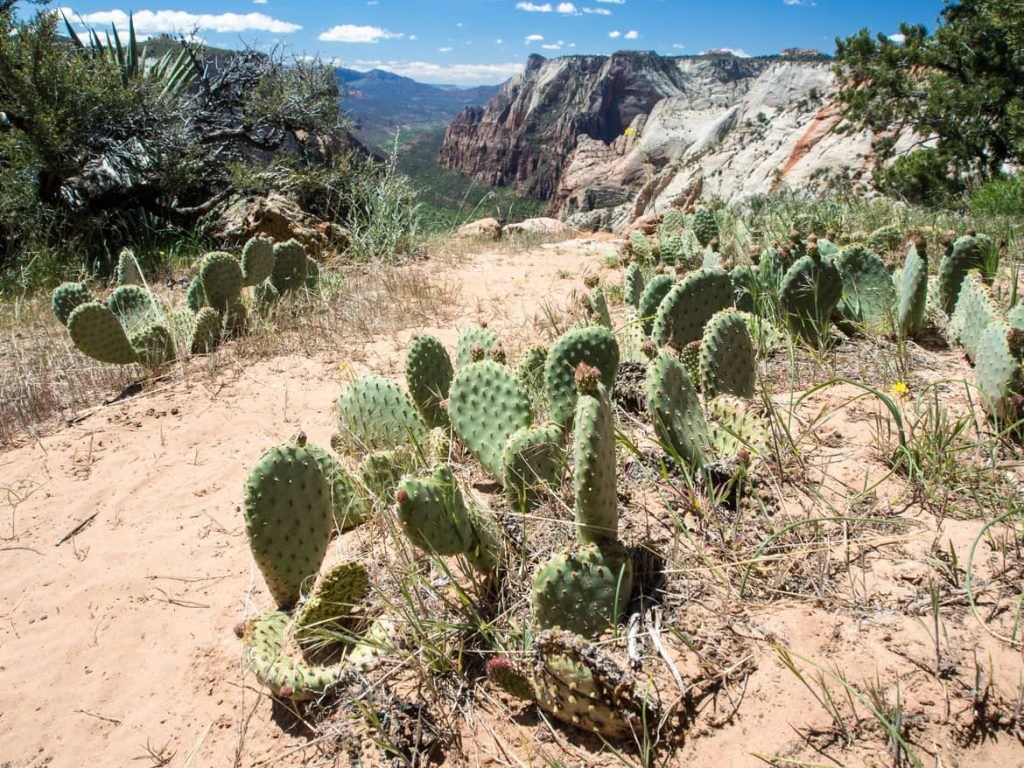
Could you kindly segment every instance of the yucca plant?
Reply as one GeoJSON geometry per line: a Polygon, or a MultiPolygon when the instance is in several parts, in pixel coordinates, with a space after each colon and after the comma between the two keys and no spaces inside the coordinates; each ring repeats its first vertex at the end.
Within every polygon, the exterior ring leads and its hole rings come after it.
{"type": "Polygon", "coordinates": [[[140,52],[132,14],[129,13],[128,39],[123,43],[116,27],[112,22],[110,32],[105,33],[105,42],[94,29],[88,27],[88,43],[84,43],[61,10],[62,16],[69,38],[78,49],[89,52],[94,57],[105,58],[119,69],[124,86],[136,78],[145,78],[162,85],[161,96],[176,96],[184,92],[199,74],[199,67],[191,50],[183,43],[177,52],[170,50],[154,62],[148,63],[147,48],[143,47],[140,52]]]}

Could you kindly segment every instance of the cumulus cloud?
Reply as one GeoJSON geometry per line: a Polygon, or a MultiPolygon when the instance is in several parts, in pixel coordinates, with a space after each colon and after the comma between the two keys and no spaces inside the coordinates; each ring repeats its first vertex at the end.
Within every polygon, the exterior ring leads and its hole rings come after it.
{"type": "Polygon", "coordinates": [[[609,38],[614,39],[621,37],[622,33],[618,30],[613,30],[608,33],[609,38]]]}
{"type": "MultiPolygon", "coordinates": [[[[142,10],[134,13],[132,18],[136,31],[141,34],[155,34],[187,32],[193,30],[206,30],[221,33],[234,33],[250,31],[258,31],[285,34],[295,32],[302,29],[301,25],[283,21],[262,13],[224,13],[216,14],[163,10],[156,11],[142,10]]],[[[113,26],[120,30],[128,28],[129,20],[128,13],[119,9],[78,14],[71,7],[58,8],[70,20],[77,19],[89,26],[113,26]]]]}
{"type": "Polygon", "coordinates": [[[906,36],[901,33],[894,33],[896,34],[889,35],[888,38],[891,41],[898,44],[903,44],[906,40],[906,36]]]}
{"type": "Polygon", "coordinates": [[[538,4],[531,2],[518,2],[515,9],[527,12],[550,13],[553,9],[551,3],[538,4]]]}
{"type": "Polygon", "coordinates": [[[393,61],[363,60],[347,61],[335,60],[335,65],[349,67],[361,70],[380,69],[423,82],[466,85],[493,84],[502,82],[507,79],[522,72],[523,64],[519,62],[488,64],[456,63],[444,65],[430,62],[416,61],[393,61]]]}
{"type": "Polygon", "coordinates": [[[783,0],[783,3],[788,6],[814,6],[817,4],[812,0],[783,0]]]}
{"type": "Polygon", "coordinates": [[[578,14],[579,12],[574,4],[570,2],[562,2],[558,4],[556,9],[558,13],[563,14],[571,15],[578,14]]]}
{"type": "Polygon", "coordinates": [[[525,42],[540,42],[544,40],[544,36],[537,34],[532,34],[525,37],[525,42]]]}
{"type": "Polygon", "coordinates": [[[581,9],[582,13],[587,14],[606,16],[612,16],[612,11],[603,8],[599,8],[583,7],[581,9]]]}
{"type": "Polygon", "coordinates": [[[625,5],[627,0],[596,0],[596,2],[604,4],[625,5]]]}
{"type": "Polygon", "coordinates": [[[752,56],[743,49],[737,49],[726,47],[711,49],[701,51],[699,55],[722,54],[729,54],[741,58],[749,58],[752,56]]]}
{"type": "Polygon", "coordinates": [[[624,35],[625,40],[635,40],[639,39],[640,35],[637,30],[628,30],[624,35]]]}
{"type": "Polygon", "coordinates": [[[437,50],[441,53],[448,53],[453,51],[453,48],[449,46],[445,46],[447,47],[442,47],[437,50]]]}
{"type": "Polygon", "coordinates": [[[318,37],[319,41],[330,42],[353,43],[377,43],[379,40],[401,38],[405,36],[401,33],[394,33],[380,27],[348,24],[335,26],[321,33],[318,37]]]}

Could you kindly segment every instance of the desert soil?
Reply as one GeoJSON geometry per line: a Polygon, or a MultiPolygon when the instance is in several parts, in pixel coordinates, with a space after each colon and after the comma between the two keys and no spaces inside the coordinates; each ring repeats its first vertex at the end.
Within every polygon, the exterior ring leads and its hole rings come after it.
{"type": "MultiPolygon", "coordinates": [[[[242,663],[240,643],[232,630],[240,618],[270,603],[246,544],[240,507],[242,484],[249,467],[264,450],[304,429],[313,442],[326,445],[333,430],[333,403],[344,380],[372,369],[398,378],[412,334],[429,331],[453,348],[459,328],[485,317],[514,353],[525,347],[545,320],[540,297],[556,312],[567,307],[588,273],[605,272],[612,283],[621,278],[601,265],[610,243],[573,241],[519,251],[495,249],[445,262],[407,267],[460,289],[442,327],[417,327],[386,335],[362,348],[312,357],[286,356],[152,387],[134,398],[90,410],[70,425],[53,425],[38,438],[24,439],[0,455],[0,486],[7,491],[0,549],[0,767],[174,765],[178,766],[349,765],[347,756],[326,754],[304,736],[284,729],[242,663]]],[[[905,607],[926,593],[932,542],[950,540],[963,561],[982,521],[937,520],[912,507],[878,460],[872,436],[874,405],[848,401],[857,391],[843,388],[815,395],[800,408],[806,418],[825,409],[813,471],[823,471],[822,495],[844,515],[865,481],[881,481],[871,503],[890,514],[896,505],[908,526],[886,530],[851,573],[851,609],[805,597],[735,606],[737,634],[744,635],[756,663],[751,677],[718,699],[670,761],[673,766],[746,766],[764,764],[755,754],[785,756],[806,764],[839,764],[817,752],[829,747],[830,718],[809,690],[780,663],[773,641],[860,684],[877,678],[899,686],[907,718],[918,718],[915,743],[931,765],[1024,767],[1024,747],[1013,734],[996,728],[984,738],[967,736],[972,701],[955,681],[942,681],[926,670],[933,653],[925,609],[915,616],[905,607]]],[[[519,705],[490,693],[480,699],[460,752],[450,749],[447,760],[454,765],[542,765],[553,754],[566,765],[612,765],[616,759],[565,729],[550,730],[519,705]]],[[[1024,675],[1022,656],[968,615],[946,622],[948,652],[958,663],[977,658],[1002,701],[1011,702],[1024,675]]],[[[894,765],[883,733],[847,750],[845,765],[894,765]]],[[[921,365],[934,378],[970,375],[955,352],[919,352],[921,365]]]]}

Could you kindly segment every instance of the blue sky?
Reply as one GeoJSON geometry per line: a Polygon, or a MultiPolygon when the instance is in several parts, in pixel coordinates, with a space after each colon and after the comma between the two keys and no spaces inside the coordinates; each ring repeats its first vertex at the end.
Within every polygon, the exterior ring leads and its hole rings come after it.
{"type": "Polygon", "coordinates": [[[655,50],[662,54],[687,55],[713,48],[727,48],[753,55],[777,52],[788,47],[806,47],[832,52],[835,37],[847,35],[863,27],[888,34],[896,32],[899,22],[905,20],[933,26],[944,3],[940,0],[582,0],[576,2],[499,0],[171,0],[130,7],[115,0],[64,0],[61,4],[89,25],[126,27],[127,11],[133,11],[139,33],[193,31],[211,44],[232,47],[248,44],[264,49],[277,45],[293,55],[317,55],[357,69],[383,68],[427,82],[464,84],[499,83],[519,70],[528,55],[605,54],[624,49],[655,50]]]}

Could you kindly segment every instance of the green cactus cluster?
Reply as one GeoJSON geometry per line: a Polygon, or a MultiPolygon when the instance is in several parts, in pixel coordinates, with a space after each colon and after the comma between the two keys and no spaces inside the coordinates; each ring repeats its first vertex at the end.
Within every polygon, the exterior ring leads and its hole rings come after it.
{"type": "Polygon", "coordinates": [[[498,338],[486,325],[474,324],[465,329],[459,336],[456,347],[456,368],[462,368],[474,361],[474,354],[481,354],[486,357],[495,348],[499,346],[498,338]]]}
{"type": "Polygon", "coordinates": [[[947,334],[949,339],[961,345],[970,361],[976,361],[982,334],[992,322],[1002,318],[1002,313],[989,287],[984,281],[980,272],[972,269],[962,280],[958,301],[948,323],[947,334]]]}
{"type": "Polygon", "coordinates": [[[390,449],[409,444],[421,445],[427,436],[427,427],[418,412],[412,400],[397,384],[381,376],[371,375],[356,379],[348,384],[339,397],[336,404],[338,436],[338,444],[344,452],[361,453],[390,449]]]}
{"type": "Polygon", "coordinates": [[[873,252],[861,246],[852,246],[841,251],[834,257],[834,263],[842,278],[842,296],[836,308],[841,324],[846,330],[866,333],[870,335],[886,334],[892,331],[896,294],[896,288],[890,272],[883,261],[873,252]]]}
{"type": "Polygon", "coordinates": [[[989,414],[1004,424],[1014,423],[1024,416],[1024,331],[1001,320],[996,320],[987,326],[978,340],[975,374],[983,405],[989,414]]]}
{"type": "Polygon", "coordinates": [[[815,246],[811,252],[797,259],[782,277],[779,294],[780,307],[792,332],[812,344],[819,344],[826,338],[832,315],[843,297],[843,278],[838,268],[830,261],[822,258],[815,246]]]}
{"type": "Polygon", "coordinates": [[[968,234],[951,243],[939,264],[938,277],[939,300],[942,310],[948,315],[952,315],[959,297],[962,284],[969,272],[977,269],[987,282],[994,274],[994,245],[989,237],[979,234],[968,234]]]}
{"type": "Polygon", "coordinates": [[[701,339],[706,324],[716,312],[733,305],[733,287],[728,274],[720,268],[701,268],[690,273],[672,287],[659,304],[651,337],[657,345],[662,346],[667,344],[680,351],[690,342],[701,339]]]}

